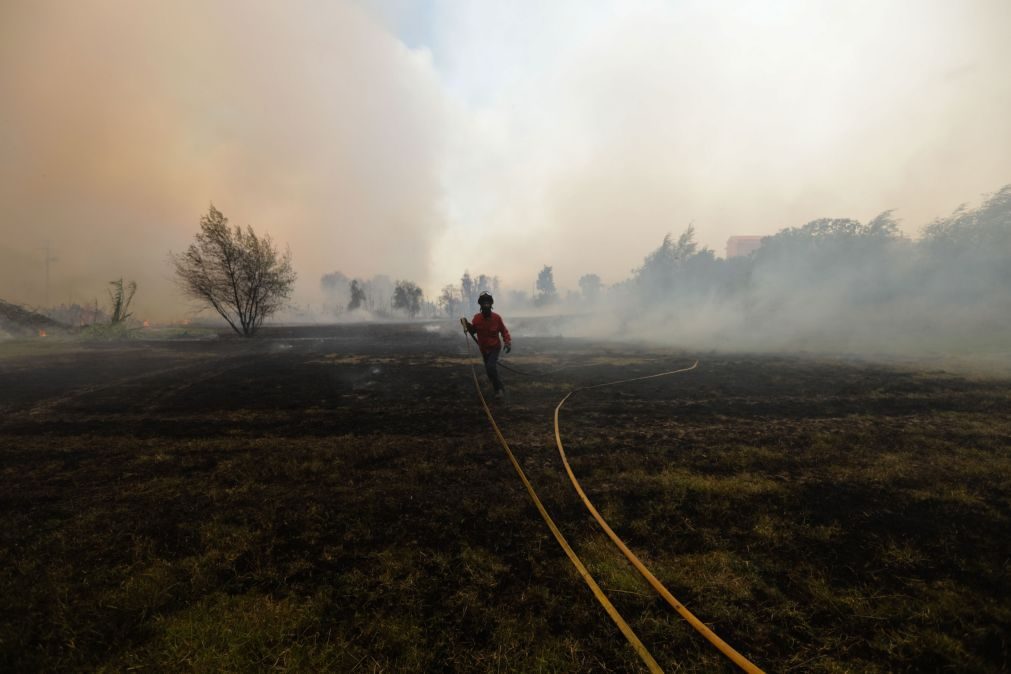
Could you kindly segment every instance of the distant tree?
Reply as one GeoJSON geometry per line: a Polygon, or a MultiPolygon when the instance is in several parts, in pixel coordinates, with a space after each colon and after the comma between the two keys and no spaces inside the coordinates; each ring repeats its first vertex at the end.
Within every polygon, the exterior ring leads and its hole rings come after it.
{"type": "Polygon", "coordinates": [[[672,240],[671,234],[667,234],[658,248],[646,256],[642,266],[634,270],[634,278],[637,284],[647,293],[661,293],[668,292],[676,286],[676,281],[683,264],[698,253],[698,244],[694,241],[695,229],[690,225],[680,236],[676,243],[672,240]]]}
{"type": "Polygon", "coordinates": [[[484,274],[481,274],[477,276],[476,287],[478,293],[485,291],[490,292],[494,295],[494,291],[492,278],[484,274]]]}
{"type": "MultiPolygon", "coordinates": [[[[891,211],[885,211],[866,223],[850,218],[821,218],[810,221],[799,227],[786,228],[763,240],[763,244],[751,257],[752,267],[742,279],[751,286],[752,295],[761,298],[782,298],[804,294],[831,300],[840,316],[843,311],[869,306],[881,307],[902,297],[909,298],[909,292],[925,280],[914,281],[908,275],[914,266],[909,242],[903,240],[891,211]]],[[[760,306],[754,301],[750,301],[752,307],[760,306]]],[[[772,304],[779,300],[768,300],[772,304]]]]}
{"type": "Polygon", "coordinates": [[[598,300],[602,285],[600,277],[596,274],[586,274],[581,277],[578,282],[582,295],[586,302],[593,304],[598,300]]]}
{"type": "Polygon", "coordinates": [[[466,307],[470,308],[476,303],[477,293],[476,287],[474,281],[468,271],[465,271],[461,279],[461,292],[462,300],[466,307]]]}
{"type": "Polygon", "coordinates": [[[695,254],[698,249],[698,245],[694,239],[695,233],[694,226],[690,225],[679,237],[676,243],[672,241],[671,235],[667,234],[658,248],[647,256],[641,269],[656,268],[671,268],[695,254]]]}
{"type": "Polygon", "coordinates": [[[408,281],[400,281],[398,280],[395,285],[393,297],[393,307],[406,312],[412,318],[416,317],[420,310],[423,296],[423,292],[415,283],[408,281]]]}
{"type": "Polygon", "coordinates": [[[421,309],[420,315],[427,318],[436,318],[439,314],[439,308],[436,302],[431,301],[427,299],[423,299],[420,305],[421,309]]]}
{"type": "Polygon", "coordinates": [[[918,247],[921,257],[918,267],[923,276],[916,281],[919,289],[933,288],[933,297],[943,295],[946,301],[956,302],[963,308],[972,304],[988,306],[993,315],[1011,316],[1011,295],[1008,291],[1011,286],[1011,185],[1006,185],[994,194],[985,196],[982,204],[975,209],[962,204],[952,215],[932,221],[923,231],[923,237],[918,247]]]}
{"type": "Polygon", "coordinates": [[[388,276],[384,274],[377,274],[363,284],[363,288],[368,296],[367,305],[370,311],[380,314],[385,314],[392,307],[392,303],[395,285],[394,281],[388,276]]]}
{"type": "Polygon", "coordinates": [[[963,204],[949,216],[936,219],[923,229],[923,241],[930,248],[937,252],[944,250],[948,252],[987,249],[991,252],[999,252],[1005,258],[1011,251],[1011,183],[1003,187],[995,193],[986,197],[980,207],[972,209],[963,204]]]}
{"type": "Polygon", "coordinates": [[[350,279],[346,275],[339,271],[334,271],[323,275],[320,279],[320,288],[325,299],[324,304],[324,309],[329,309],[336,314],[340,314],[344,308],[340,301],[348,295],[350,279]]]}
{"type": "Polygon", "coordinates": [[[181,287],[187,295],[214,308],[238,334],[249,337],[253,335],[265,319],[283,307],[291,295],[297,275],[292,268],[290,250],[280,255],[269,236],[258,237],[249,226],[244,232],[240,227],[229,228],[227,218],[212,205],[200,221],[201,230],[185,253],[178,255],[170,254],[181,287]]]}
{"type": "Polygon", "coordinates": [[[348,310],[351,311],[361,308],[366,302],[366,294],[361,284],[358,279],[352,279],[350,286],[350,298],[348,306],[348,310]]]}
{"type": "Polygon", "coordinates": [[[893,211],[884,211],[866,224],[850,218],[822,218],[811,221],[799,227],[786,228],[765,239],[762,246],[759,250],[760,256],[771,257],[784,254],[793,255],[801,253],[808,254],[817,249],[831,250],[834,256],[841,247],[865,249],[896,240],[899,236],[898,222],[892,216],[893,211]]]}
{"type": "Polygon", "coordinates": [[[536,283],[537,294],[535,298],[535,302],[539,307],[557,302],[558,296],[553,277],[553,268],[549,266],[545,265],[538,275],[536,283]]]}
{"type": "Polygon", "coordinates": [[[901,236],[898,223],[893,216],[894,210],[887,210],[880,214],[863,226],[863,234],[868,237],[886,240],[893,240],[901,236]]]}
{"type": "MultiPolygon", "coordinates": [[[[865,224],[850,218],[822,218],[811,221],[799,227],[786,228],[763,240],[763,245],[754,254],[756,269],[770,269],[788,263],[795,267],[795,272],[802,270],[819,283],[842,274],[848,274],[859,267],[869,271],[872,266],[876,271],[887,271],[894,261],[892,250],[901,239],[897,223],[890,211],[885,211],[865,224]]],[[[799,278],[796,273],[791,278],[799,278]]]]}
{"type": "Polygon", "coordinates": [[[132,314],[128,310],[129,306],[135,294],[137,287],[136,283],[132,282],[124,288],[123,278],[110,282],[112,288],[108,290],[112,306],[112,313],[109,321],[113,325],[124,323],[132,314]]]}
{"type": "Polygon", "coordinates": [[[446,315],[452,317],[456,315],[460,307],[461,303],[459,297],[459,292],[457,288],[451,284],[444,286],[438,299],[438,305],[444,311],[446,315]]]}
{"type": "Polygon", "coordinates": [[[339,292],[347,287],[349,280],[346,275],[339,271],[335,271],[323,275],[320,280],[320,286],[322,291],[328,295],[337,295],[339,292]]]}

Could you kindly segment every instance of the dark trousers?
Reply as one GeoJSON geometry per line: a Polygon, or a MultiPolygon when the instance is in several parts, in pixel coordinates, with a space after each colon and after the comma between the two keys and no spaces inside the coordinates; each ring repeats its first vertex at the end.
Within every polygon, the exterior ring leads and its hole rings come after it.
{"type": "Polygon", "coordinates": [[[503,391],[504,387],[499,377],[497,369],[497,365],[500,353],[500,348],[497,348],[482,354],[485,366],[486,372],[494,387],[495,391],[503,391]]]}

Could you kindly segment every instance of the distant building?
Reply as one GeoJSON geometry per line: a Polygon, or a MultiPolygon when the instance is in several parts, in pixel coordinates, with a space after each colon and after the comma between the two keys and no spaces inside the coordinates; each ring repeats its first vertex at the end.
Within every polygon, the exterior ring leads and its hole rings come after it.
{"type": "Polygon", "coordinates": [[[733,236],[728,239],[726,247],[726,259],[730,258],[749,255],[760,248],[765,237],[760,235],[750,235],[746,236],[733,236]]]}

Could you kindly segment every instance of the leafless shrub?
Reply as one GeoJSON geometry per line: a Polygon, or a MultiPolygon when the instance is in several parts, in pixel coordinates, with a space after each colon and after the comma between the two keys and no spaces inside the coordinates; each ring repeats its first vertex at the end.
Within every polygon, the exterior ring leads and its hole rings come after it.
{"type": "Polygon", "coordinates": [[[249,226],[244,232],[240,227],[229,228],[227,218],[212,205],[200,221],[201,230],[196,236],[196,241],[183,254],[170,254],[182,291],[190,297],[214,308],[239,335],[252,336],[266,318],[282,308],[291,295],[296,277],[292,267],[290,251],[280,254],[267,234],[259,238],[249,226]]]}

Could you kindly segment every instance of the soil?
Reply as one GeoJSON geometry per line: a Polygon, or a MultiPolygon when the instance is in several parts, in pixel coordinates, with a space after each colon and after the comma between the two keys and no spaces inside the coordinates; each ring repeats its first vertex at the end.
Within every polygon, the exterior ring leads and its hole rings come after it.
{"type": "MultiPolygon", "coordinates": [[[[228,669],[268,668],[360,670],[635,671],[641,666],[552,539],[498,444],[478,402],[470,369],[475,359],[456,323],[422,323],[266,328],[258,337],[95,343],[38,340],[0,343],[0,514],[0,668],[13,671],[61,669],[228,669]]],[[[561,412],[561,431],[574,472],[604,517],[677,597],[732,645],[767,671],[1008,671],[1011,654],[1011,379],[970,377],[930,367],[892,366],[853,358],[688,352],[639,344],[524,336],[520,329],[503,373],[509,397],[491,403],[496,420],[552,516],[655,657],[670,671],[734,671],[731,665],[656,597],[597,530],[562,471],[551,424],[554,407],[571,389],[699,364],[692,372],[576,393],[561,412]]],[[[478,365],[479,383],[488,396],[491,388],[478,365]]]]}

